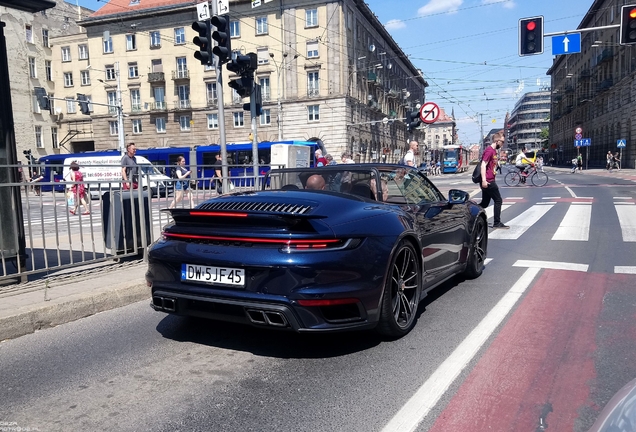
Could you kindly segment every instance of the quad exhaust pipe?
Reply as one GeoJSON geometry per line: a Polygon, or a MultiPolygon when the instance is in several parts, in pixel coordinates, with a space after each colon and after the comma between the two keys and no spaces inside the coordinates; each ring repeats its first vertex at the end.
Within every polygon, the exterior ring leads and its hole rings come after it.
{"type": "Polygon", "coordinates": [[[286,327],[288,323],[283,313],[274,311],[255,309],[246,309],[247,316],[253,324],[274,326],[277,327],[286,327]]]}
{"type": "Polygon", "coordinates": [[[176,299],[167,297],[153,296],[152,301],[154,310],[169,312],[176,312],[176,299]]]}

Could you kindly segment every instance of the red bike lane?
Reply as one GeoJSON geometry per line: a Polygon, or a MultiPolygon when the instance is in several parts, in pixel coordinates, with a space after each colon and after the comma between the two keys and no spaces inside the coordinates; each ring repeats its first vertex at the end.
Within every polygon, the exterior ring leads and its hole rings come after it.
{"type": "Polygon", "coordinates": [[[603,274],[545,269],[489,346],[429,431],[444,431],[481,432],[486,430],[497,431],[587,431],[604,405],[615,392],[636,376],[636,275],[603,274]]]}

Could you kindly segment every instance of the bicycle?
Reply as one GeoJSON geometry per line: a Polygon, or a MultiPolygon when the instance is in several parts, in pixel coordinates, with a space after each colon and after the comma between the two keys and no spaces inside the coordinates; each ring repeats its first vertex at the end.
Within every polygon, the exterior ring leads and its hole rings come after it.
{"type": "Polygon", "coordinates": [[[544,171],[539,171],[534,163],[529,169],[529,172],[525,175],[522,174],[520,170],[516,168],[512,171],[510,171],[504,176],[504,181],[507,186],[516,186],[520,184],[526,184],[527,177],[528,179],[529,177],[533,185],[539,187],[543,186],[547,183],[549,179],[547,175],[544,171]]]}

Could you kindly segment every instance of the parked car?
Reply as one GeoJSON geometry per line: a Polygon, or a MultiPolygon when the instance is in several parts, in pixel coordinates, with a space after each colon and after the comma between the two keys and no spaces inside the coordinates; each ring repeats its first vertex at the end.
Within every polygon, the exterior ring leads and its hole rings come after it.
{"type": "Polygon", "coordinates": [[[209,200],[192,209],[168,209],[174,221],[165,227],[161,237],[150,247],[147,279],[152,291],[152,306],[156,311],[307,332],[336,331],[375,328],[381,333],[393,338],[407,334],[415,325],[418,304],[430,290],[459,273],[473,279],[482,273],[487,249],[487,219],[483,210],[464,191],[451,190],[447,198],[417,169],[398,165],[374,164],[350,164],[313,168],[273,169],[268,175],[266,190],[230,194],[209,200]]]}

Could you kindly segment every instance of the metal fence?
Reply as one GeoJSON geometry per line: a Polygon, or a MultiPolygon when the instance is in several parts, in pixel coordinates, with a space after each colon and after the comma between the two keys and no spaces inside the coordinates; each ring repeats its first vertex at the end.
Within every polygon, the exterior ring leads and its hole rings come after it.
{"type": "MultiPolygon", "coordinates": [[[[141,187],[126,191],[122,180],[103,181],[89,180],[82,182],[85,188],[89,188],[93,193],[84,195],[85,207],[77,195],[79,183],[70,181],[56,182],[46,179],[31,181],[27,180],[20,182],[0,182],[0,206],[4,207],[0,224],[0,283],[21,282],[60,270],[97,262],[145,255],[148,246],[160,236],[162,227],[171,221],[169,213],[161,210],[171,207],[192,207],[217,196],[216,179],[201,177],[185,180],[165,179],[161,188],[141,187]],[[20,202],[21,212],[17,208],[9,202],[20,202]],[[44,193],[41,188],[48,186],[54,190],[44,193]]],[[[253,190],[262,178],[255,180],[252,174],[229,178],[233,186],[231,192],[253,190]]],[[[16,165],[0,165],[0,172],[22,168],[24,173],[37,171],[40,166],[16,165]]],[[[151,185],[150,181],[140,178],[139,185],[151,185]]],[[[158,168],[169,174],[171,166],[158,168]]]]}

